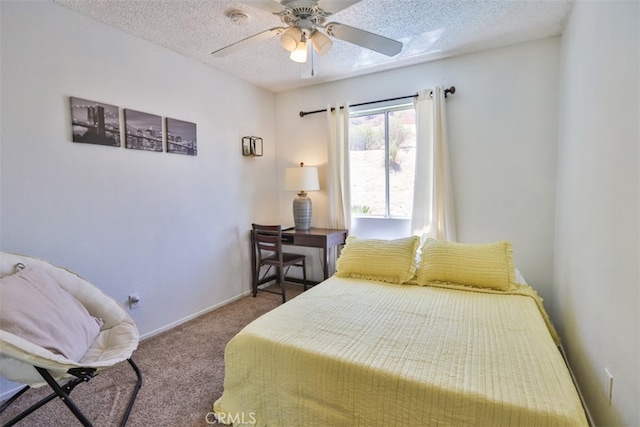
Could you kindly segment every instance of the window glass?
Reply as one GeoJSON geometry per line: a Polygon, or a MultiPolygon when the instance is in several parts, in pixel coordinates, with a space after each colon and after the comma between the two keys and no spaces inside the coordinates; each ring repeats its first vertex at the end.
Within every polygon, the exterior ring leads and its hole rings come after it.
{"type": "Polygon", "coordinates": [[[404,105],[373,110],[351,112],[349,133],[351,194],[352,212],[355,216],[400,217],[411,217],[415,160],[415,111],[412,105],[404,105]]]}

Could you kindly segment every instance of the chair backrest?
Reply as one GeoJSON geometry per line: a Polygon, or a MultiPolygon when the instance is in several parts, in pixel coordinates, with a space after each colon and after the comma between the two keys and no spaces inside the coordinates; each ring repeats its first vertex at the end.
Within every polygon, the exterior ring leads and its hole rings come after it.
{"type": "Polygon", "coordinates": [[[278,257],[281,262],[282,260],[282,230],[280,225],[266,225],[252,224],[253,230],[253,238],[258,258],[258,262],[260,263],[263,257],[274,255],[278,257]],[[264,251],[269,254],[265,256],[264,251]]]}

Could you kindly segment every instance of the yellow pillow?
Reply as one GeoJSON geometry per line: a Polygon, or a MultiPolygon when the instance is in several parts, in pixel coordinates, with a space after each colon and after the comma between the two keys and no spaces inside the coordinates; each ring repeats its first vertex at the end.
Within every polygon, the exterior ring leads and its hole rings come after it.
{"type": "Polygon", "coordinates": [[[467,244],[427,239],[422,248],[422,253],[416,276],[417,283],[424,286],[430,282],[447,282],[506,291],[516,289],[515,272],[512,256],[512,246],[510,242],[502,241],[490,244],[467,244]]]}
{"type": "Polygon", "coordinates": [[[414,277],[416,266],[416,254],[419,243],[419,238],[415,236],[393,240],[365,239],[358,239],[353,236],[349,236],[336,265],[336,276],[372,280],[376,280],[400,284],[414,277]]]}

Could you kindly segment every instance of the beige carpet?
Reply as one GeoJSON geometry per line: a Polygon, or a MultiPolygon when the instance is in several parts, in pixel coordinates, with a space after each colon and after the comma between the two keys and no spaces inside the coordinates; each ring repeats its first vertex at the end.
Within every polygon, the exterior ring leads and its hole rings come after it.
{"type": "MultiPolygon", "coordinates": [[[[224,349],[226,344],[238,331],[252,320],[280,305],[282,296],[260,291],[257,297],[247,296],[168,331],[143,341],[132,357],[142,372],[143,384],[129,419],[128,426],[212,426],[213,418],[207,415],[212,409],[213,402],[222,394],[224,374],[224,349]]],[[[137,377],[127,362],[123,362],[114,368],[104,372],[85,384],[79,384],[70,396],[96,427],[119,425],[137,377]]],[[[65,426],[81,425],[72,412],[57,398],[23,420],[17,426],[65,426]]],[[[49,393],[49,389],[44,387],[27,392],[0,417],[0,424],[6,423],[11,417],[49,393]]],[[[302,286],[287,284],[287,300],[301,293],[302,286]]]]}

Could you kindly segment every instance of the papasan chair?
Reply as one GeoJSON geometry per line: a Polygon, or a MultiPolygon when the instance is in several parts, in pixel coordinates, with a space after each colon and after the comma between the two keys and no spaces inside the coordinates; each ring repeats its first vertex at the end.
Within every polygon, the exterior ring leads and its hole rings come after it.
{"type": "Polygon", "coordinates": [[[131,357],[139,342],[139,333],[133,321],[120,304],[83,278],[68,270],[55,266],[44,260],[28,256],[4,252],[0,252],[0,374],[7,379],[26,385],[0,407],[1,414],[24,393],[29,389],[48,385],[54,392],[8,421],[5,425],[13,425],[58,396],[84,426],[91,426],[90,421],[68,395],[80,383],[90,381],[96,374],[126,360],[138,377],[122,420],[121,426],[125,426],[142,383],[141,373],[131,357]]]}

